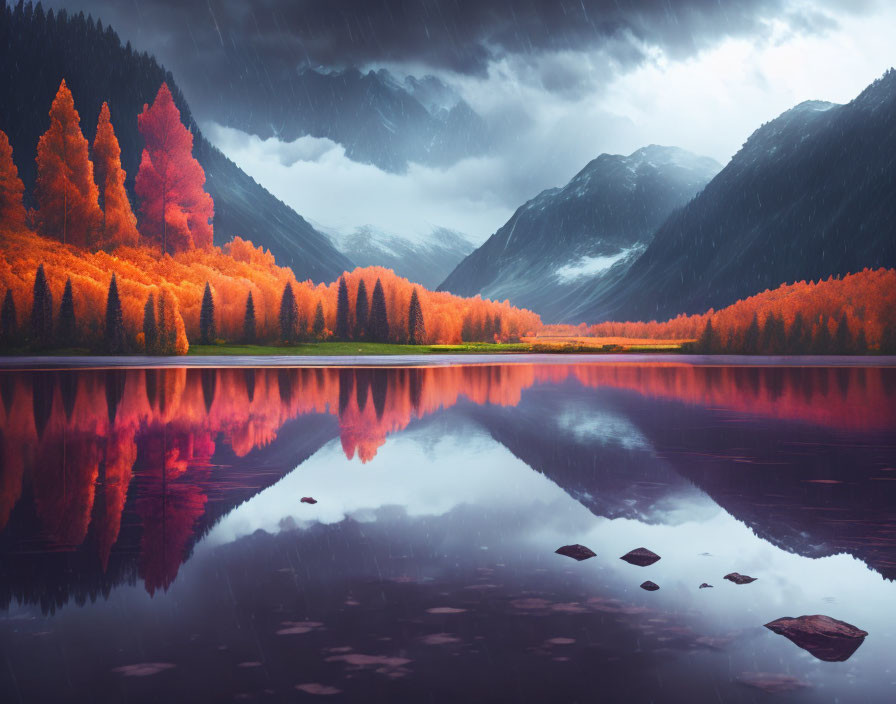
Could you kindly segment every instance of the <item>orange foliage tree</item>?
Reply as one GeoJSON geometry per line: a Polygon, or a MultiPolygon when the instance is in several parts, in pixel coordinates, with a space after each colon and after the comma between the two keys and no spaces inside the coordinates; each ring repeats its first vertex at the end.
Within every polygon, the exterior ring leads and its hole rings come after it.
{"type": "Polygon", "coordinates": [[[103,212],[99,237],[99,247],[106,249],[113,249],[120,244],[135,245],[139,242],[135,218],[124,185],[126,174],[121,165],[119,143],[110,120],[109,104],[103,102],[101,109],[93,145],[93,157],[95,165],[95,174],[99,189],[100,202],[103,212]]]}
{"type": "Polygon", "coordinates": [[[23,203],[24,187],[12,157],[12,149],[6,134],[0,130],[0,229],[9,230],[21,230],[25,225],[26,215],[23,203]]]}
{"type": "Polygon", "coordinates": [[[98,190],[94,180],[93,165],[88,156],[88,143],[81,130],[79,114],[75,109],[72,95],[63,79],[50,109],[50,127],[40,138],[37,149],[37,179],[35,193],[38,205],[38,228],[41,234],[83,247],[92,246],[101,218],[101,213],[98,203],[98,190]]]}
{"type": "Polygon", "coordinates": [[[146,143],[136,179],[136,191],[141,200],[141,235],[161,247],[163,253],[174,253],[190,249],[210,247],[213,241],[212,219],[214,212],[213,199],[204,189],[205,175],[200,163],[192,156],[193,134],[184,126],[167,84],[162,83],[152,107],[144,105],[143,111],[138,117],[138,127],[146,143]]]}

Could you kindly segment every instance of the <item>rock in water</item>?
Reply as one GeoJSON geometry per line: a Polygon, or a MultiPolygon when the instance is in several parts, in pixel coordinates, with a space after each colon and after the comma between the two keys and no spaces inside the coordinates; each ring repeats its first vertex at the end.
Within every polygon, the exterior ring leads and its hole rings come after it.
{"type": "Polygon", "coordinates": [[[656,562],[662,558],[655,553],[645,548],[642,547],[631,551],[619,558],[631,564],[639,566],[648,566],[656,562]]]}
{"type": "Polygon", "coordinates": [[[739,585],[751,583],[757,579],[752,577],[733,572],[724,576],[724,579],[728,580],[734,583],[739,585]]]}
{"type": "Polygon", "coordinates": [[[861,645],[868,633],[848,623],[823,615],[805,615],[796,618],[786,617],[768,623],[764,626],[776,633],[784,636],[820,660],[831,662],[846,661],[861,645]]]}
{"type": "Polygon", "coordinates": [[[699,589],[712,588],[714,586],[707,583],[704,582],[699,585],[699,589]]]}
{"type": "Polygon", "coordinates": [[[578,561],[582,561],[597,556],[594,552],[585,546],[578,544],[574,544],[572,545],[563,546],[555,551],[558,554],[570,557],[578,561]]]}
{"type": "Polygon", "coordinates": [[[317,500],[312,497],[302,497],[301,499],[301,503],[312,504],[316,504],[317,500]]]}
{"type": "Polygon", "coordinates": [[[658,585],[651,581],[646,581],[640,585],[641,588],[648,591],[655,591],[661,589],[658,585]]]}

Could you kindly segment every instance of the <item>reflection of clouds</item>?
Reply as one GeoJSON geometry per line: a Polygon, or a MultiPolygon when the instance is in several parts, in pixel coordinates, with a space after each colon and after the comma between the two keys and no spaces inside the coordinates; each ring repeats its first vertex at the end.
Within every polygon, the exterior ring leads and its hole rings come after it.
{"type": "Polygon", "coordinates": [[[650,443],[630,421],[621,415],[603,409],[597,410],[577,408],[563,411],[557,418],[557,424],[561,429],[569,431],[580,442],[597,441],[604,445],[614,443],[626,449],[650,449],[650,443]]]}
{"type": "Polygon", "coordinates": [[[462,504],[480,504],[493,509],[549,503],[565,496],[561,489],[543,475],[532,471],[505,448],[471,427],[464,427],[458,432],[435,437],[431,434],[404,433],[391,439],[368,464],[346,461],[338,441],[332,441],[286,477],[228,515],[208,536],[207,543],[216,544],[230,541],[258,530],[274,533],[299,525],[338,523],[348,517],[360,522],[377,521],[377,510],[386,506],[401,506],[410,517],[442,515],[462,504]],[[300,504],[301,496],[312,496],[319,501],[316,505],[300,504]]]}

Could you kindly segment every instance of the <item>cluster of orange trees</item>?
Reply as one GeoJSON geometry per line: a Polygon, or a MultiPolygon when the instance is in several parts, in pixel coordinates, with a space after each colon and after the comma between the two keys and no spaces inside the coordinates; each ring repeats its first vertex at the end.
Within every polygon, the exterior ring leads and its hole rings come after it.
{"type": "Polygon", "coordinates": [[[842,353],[853,354],[875,351],[896,354],[896,269],[866,269],[860,272],[815,282],[800,281],[763,292],[716,311],[711,309],[700,315],[681,315],[664,322],[608,322],[587,326],[546,326],[546,333],[602,337],[642,338],[661,340],[690,340],[690,349],[703,353],[768,354],[842,353]]]}
{"type": "Polygon", "coordinates": [[[135,183],[139,206],[136,216],[125,189],[119,147],[106,103],[102,107],[93,146],[84,138],[71,93],[63,80],[50,111],[50,126],[38,143],[35,209],[25,210],[24,191],[6,135],[0,131],[0,292],[5,292],[0,315],[0,344],[8,348],[27,344],[35,348],[87,346],[111,352],[136,351],[184,354],[192,341],[293,342],[308,339],[365,339],[385,342],[448,343],[515,339],[540,327],[539,316],[503,303],[427,291],[383,268],[357,269],[329,285],[298,282],[290,269],[277,266],[271,254],[238,237],[222,248],[213,247],[213,201],[204,189],[205,173],[192,154],[193,136],[182,123],[167,86],[163,84],[152,106],[145,105],[137,123],[146,143],[135,183]]]}

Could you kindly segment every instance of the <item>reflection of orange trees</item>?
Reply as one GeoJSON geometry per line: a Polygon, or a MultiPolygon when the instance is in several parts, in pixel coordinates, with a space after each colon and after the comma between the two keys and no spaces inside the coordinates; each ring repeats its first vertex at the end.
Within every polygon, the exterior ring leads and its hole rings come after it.
{"type": "Polygon", "coordinates": [[[881,430],[895,425],[894,370],[875,368],[698,367],[676,364],[590,364],[586,365],[453,366],[444,368],[358,369],[159,369],[115,371],[0,373],[0,529],[6,523],[25,486],[30,486],[46,540],[58,550],[72,550],[93,534],[101,566],[105,569],[120,532],[129,490],[136,491],[135,511],[142,525],[140,571],[149,592],[170,586],[189,550],[207,506],[209,490],[215,480],[213,460],[218,444],[229,445],[239,458],[272,442],[285,423],[302,415],[336,415],[345,456],[368,462],[391,434],[404,429],[412,420],[462,402],[511,406],[519,404],[524,390],[536,385],[574,382],[588,389],[611,388],[628,390],[648,397],[775,418],[801,420],[834,428],[881,430]]]}

